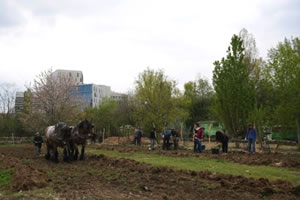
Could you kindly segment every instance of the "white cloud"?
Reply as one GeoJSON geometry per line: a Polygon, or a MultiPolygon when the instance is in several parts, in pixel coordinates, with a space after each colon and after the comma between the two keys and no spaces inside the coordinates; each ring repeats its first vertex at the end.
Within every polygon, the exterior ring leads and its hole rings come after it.
{"type": "Polygon", "coordinates": [[[30,0],[26,1],[16,0],[5,0],[3,6],[6,14],[0,14],[6,17],[6,23],[0,24],[0,65],[1,69],[0,80],[7,82],[15,82],[19,85],[32,81],[36,75],[52,66],[54,70],[59,68],[83,70],[85,82],[111,85],[113,90],[125,92],[133,86],[134,80],[146,67],[163,69],[168,76],[178,81],[181,88],[185,82],[195,79],[196,75],[200,73],[210,79],[212,75],[213,62],[224,56],[233,34],[237,34],[244,26],[256,39],[257,45],[262,56],[266,56],[267,49],[275,45],[285,37],[298,36],[300,28],[296,25],[299,14],[299,4],[296,0],[262,1],[240,1],[236,0],[224,1],[167,1],[98,1],[94,0],[82,1],[64,0],[60,1],[48,0],[30,0]],[[10,10],[15,11],[10,14],[10,10]]]}

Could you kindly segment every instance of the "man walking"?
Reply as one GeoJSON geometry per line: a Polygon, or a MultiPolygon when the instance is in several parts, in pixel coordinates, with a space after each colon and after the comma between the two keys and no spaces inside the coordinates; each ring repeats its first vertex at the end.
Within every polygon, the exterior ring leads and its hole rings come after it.
{"type": "Polygon", "coordinates": [[[37,132],[35,137],[34,138],[34,142],[33,140],[35,147],[36,151],[36,155],[39,156],[41,152],[42,142],[43,144],[43,138],[41,137],[39,132],[37,132]]]}

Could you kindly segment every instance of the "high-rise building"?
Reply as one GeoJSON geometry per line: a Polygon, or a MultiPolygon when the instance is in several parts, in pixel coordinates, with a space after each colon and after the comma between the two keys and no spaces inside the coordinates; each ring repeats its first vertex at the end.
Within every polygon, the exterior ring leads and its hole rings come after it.
{"type": "Polygon", "coordinates": [[[80,85],[83,84],[83,73],[81,71],[71,70],[63,70],[59,69],[55,71],[52,74],[53,77],[62,77],[67,78],[74,81],[76,85],[80,85]]]}
{"type": "Polygon", "coordinates": [[[96,107],[101,103],[104,98],[110,98],[114,100],[121,100],[121,97],[125,95],[124,94],[118,93],[111,91],[111,90],[110,86],[101,85],[91,84],[83,84],[77,86],[77,89],[74,96],[83,102],[84,107],[96,107]]]}
{"type": "Polygon", "coordinates": [[[15,105],[15,111],[16,113],[22,111],[24,106],[24,92],[16,92],[15,105]]]}
{"type": "MultiPolygon", "coordinates": [[[[57,70],[52,73],[53,78],[60,77],[67,78],[74,81],[76,85],[76,89],[73,95],[73,97],[82,102],[83,108],[92,107],[96,107],[102,102],[103,98],[110,98],[114,100],[121,100],[122,96],[124,96],[124,94],[119,93],[111,91],[111,87],[109,86],[104,85],[88,84],[84,84],[83,81],[83,74],[81,71],[69,70],[57,70]]],[[[18,112],[22,110],[24,105],[24,92],[18,92],[16,93],[16,97],[15,106],[16,112],[18,112]]]]}

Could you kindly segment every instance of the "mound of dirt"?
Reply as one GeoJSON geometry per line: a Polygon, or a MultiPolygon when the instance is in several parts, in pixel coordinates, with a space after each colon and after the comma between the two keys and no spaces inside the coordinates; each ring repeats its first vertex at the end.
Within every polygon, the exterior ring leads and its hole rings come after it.
{"type": "Polygon", "coordinates": [[[109,137],[104,140],[104,143],[109,144],[117,145],[118,144],[128,144],[133,143],[134,137],[132,136],[128,136],[130,137],[109,137]]]}
{"type": "Polygon", "coordinates": [[[0,159],[3,168],[6,169],[12,169],[12,173],[13,179],[11,185],[11,189],[14,191],[23,191],[30,190],[34,188],[41,188],[46,186],[47,184],[47,177],[46,173],[40,170],[32,168],[32,167],[27,165],[23,163],[20,159],[9,156],[7,156],[3,154],[1,154],[0,159]]]}

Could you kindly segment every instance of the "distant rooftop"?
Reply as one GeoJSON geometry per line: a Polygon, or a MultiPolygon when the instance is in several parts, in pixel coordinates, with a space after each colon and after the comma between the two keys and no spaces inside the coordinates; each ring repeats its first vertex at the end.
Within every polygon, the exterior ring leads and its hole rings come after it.
{"type": "Polygon", "coordinates": [[[82,73],[82,71],[78,70],[68,70],[62,69],[58,69],[54,71],[54,73],[57,72],[78,72],[82,73]]]}
{"type": "Polygon", "coordinates": [[[24,97],[24,92],[16,92],[16,97],[24,97]]]}

